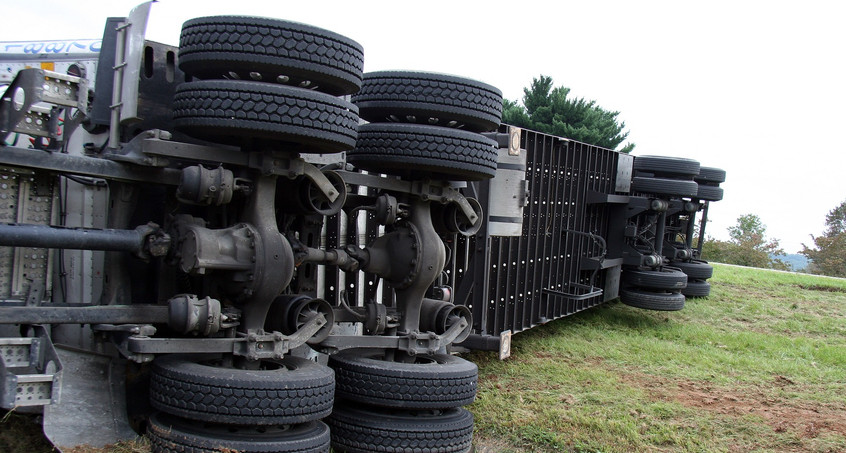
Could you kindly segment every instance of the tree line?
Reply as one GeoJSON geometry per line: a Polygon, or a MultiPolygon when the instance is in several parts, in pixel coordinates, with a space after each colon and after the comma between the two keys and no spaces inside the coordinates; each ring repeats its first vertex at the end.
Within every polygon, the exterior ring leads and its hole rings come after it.
{"type": "Polygon", "coordinates": [[[810,273],[840,277],[846,277],[846,199],[842,203],[830,211],[826,216],[826,228],[821,236],[811,236],[813,243],[812,247],[803,244],[803,250],[799,252],[804,255],[810,260],[809,269],[810,273]]]}
{"type": "MultiPolygon", "coordinates": [[[[744,266],[785,270],[794,270],[784,261],[785,254],[777,239],[766,237],[766,227],[756,214],[745,214],[738,217],[736,224],[728,229],[730,239],[726,241],[717,240],[709,237],[703,245],[702,257],[707,260],[744,266]]],[[[846,277],[846,200],[826,214],[826,228],[822,235],[818,236],[811,235],[812,245],[801,244],[803,248],[799,253],[809,260],[808,266],[804,271],[808,273],[838,277],[846,277]]]]}

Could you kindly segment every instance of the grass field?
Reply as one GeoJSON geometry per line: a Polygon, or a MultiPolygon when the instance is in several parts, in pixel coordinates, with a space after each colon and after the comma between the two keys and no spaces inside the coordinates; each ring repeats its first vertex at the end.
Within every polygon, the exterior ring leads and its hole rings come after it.
{"type": "Polygon", "coordinates": [[[480,392],[473,406],[478,440],[492,451],[511,452],[581,451],[590,452],[669,451],[785,451],[846,452],[846,280],[840,280],[717,265],[710,298],[688,300],[684,311],[671,313],[651,312],[612,303],[514,336],[512,358],[499,362],[493,354],[476,352],[467,357],[480,365],[480,392]]]}
{"type": "MultiPolygon", "coordinates": [[[[479,394],[471,409],[475,415],[478,452],[660,452],[779,451],[846,452],[846,280],[840,280],[717,265],[710,298],[689,300],[683,312],[663,313],[634,309],[616,302],[515,335],[510,359],[500,362],[493,353],[474,352],[466,356],[480,365],[479,394]]],[[[0,452],[50,452],[27,417],[13,415],[0,422],[0,452]],[[37,433],[28,439],[23,430],[37,433]]],[[[143,445],[107,449],[108,453],[141,453],[147,448],[143,445]]],[[[88,448],[74,453],[93,452],[88,448]]]]}

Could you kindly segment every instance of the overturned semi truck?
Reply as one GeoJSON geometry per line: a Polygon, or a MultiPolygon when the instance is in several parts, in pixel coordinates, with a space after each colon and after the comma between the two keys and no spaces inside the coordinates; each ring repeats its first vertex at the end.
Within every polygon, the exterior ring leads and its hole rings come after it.
{"type": "Polygon", "coordinates": [[[409,71],[363,72],[363,48],[351,39],[326,30],[283,20],[234,16],[197,18],[184,23],[178,48],[144,40],[150,1],[107,23],[101,40],[0,44],[3,91],[0,118],[0,406],[9,410],[43,413],[44,432],[56,446],[101,445],[146,434],[155,452],[204,451],[354,452],[464,452],[472,449],[473,417],[464,407],[476,398],[477,368],[452,352],[470,349],[496,350],[507,358],[512,334],[614,299],[648,310],[680,310],[688,297],[708,296],[711,267],[699,258],[709,202],[721,200],[725,172],[688,159],[631,155],[501,124],[502,97],[498,88],[464,77],[409,71]]]}

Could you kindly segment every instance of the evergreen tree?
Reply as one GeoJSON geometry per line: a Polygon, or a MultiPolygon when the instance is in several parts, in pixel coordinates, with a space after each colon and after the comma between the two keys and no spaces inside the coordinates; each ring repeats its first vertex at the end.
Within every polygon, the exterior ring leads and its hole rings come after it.
{"type": "Polygon", "coordinates": [[[822,236],[811,236],[815,248],[811,248],[804,244],[801,253],[811,260],[809,264],[809,271],[813,273],[838,277],[846,277],[846,200],[826,215],[826,229],[822,236]]]}
{"type": "MultiPolygon", "coordinates": [[[[569,98],[570,89],[566,87],[553,87],[553,81],[551,77],[541,75],[539,78],[534,78],[530,87],[524,89],[523,104],[505,99],[503,107],[503,122],[509,124],[567,138],[610,149],[615,149],[628,137],[628,132],[624,132],[625,122],[617,123],[618,112],[607,111],[597,105],[595,101],[588,101],[583,98],[569,98]]],[[[635,146],[632,142],[617,151],[625,153],[631,152],[635,146]]]]}

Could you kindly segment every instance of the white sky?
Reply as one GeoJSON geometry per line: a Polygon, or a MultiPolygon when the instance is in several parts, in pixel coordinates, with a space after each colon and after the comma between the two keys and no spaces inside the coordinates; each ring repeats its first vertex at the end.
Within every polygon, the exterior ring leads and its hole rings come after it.
{"type": "MultiPolygon", "coordinates": [[[[804,2],[719,0],[706,2],[652,1],[441,1],[353,1],[163,0],[152,6],[147,38],[177,46],[181,23],[192,17],[223,14],[258,15],[297,21],[336,31],[361,43],[365,51],[365,70],[408,69],[449,73],[482,80],[500,88],[508,99],[521,99],[522,89],[540,74],[552,76],[556,85],[570,86],[572,95],[594,99],[605,109],[620,111],[636,147],[634,155],[671,155],[697,159],[705,166],[721,167],[728,172],[724,200],[712,205],[708,233],[719,238],[727,238],[726,230],[740,214],[756,213],[789,254],[823,231],[825,214],[846,198],[844,127],[846,120],[846,2],[809,0],[804,2]]],[[[0,41],[101,37],[106,16],[125,16],[138,0],[87,0],[83,2],[43,0],[7,2],[0,41]]]]}

